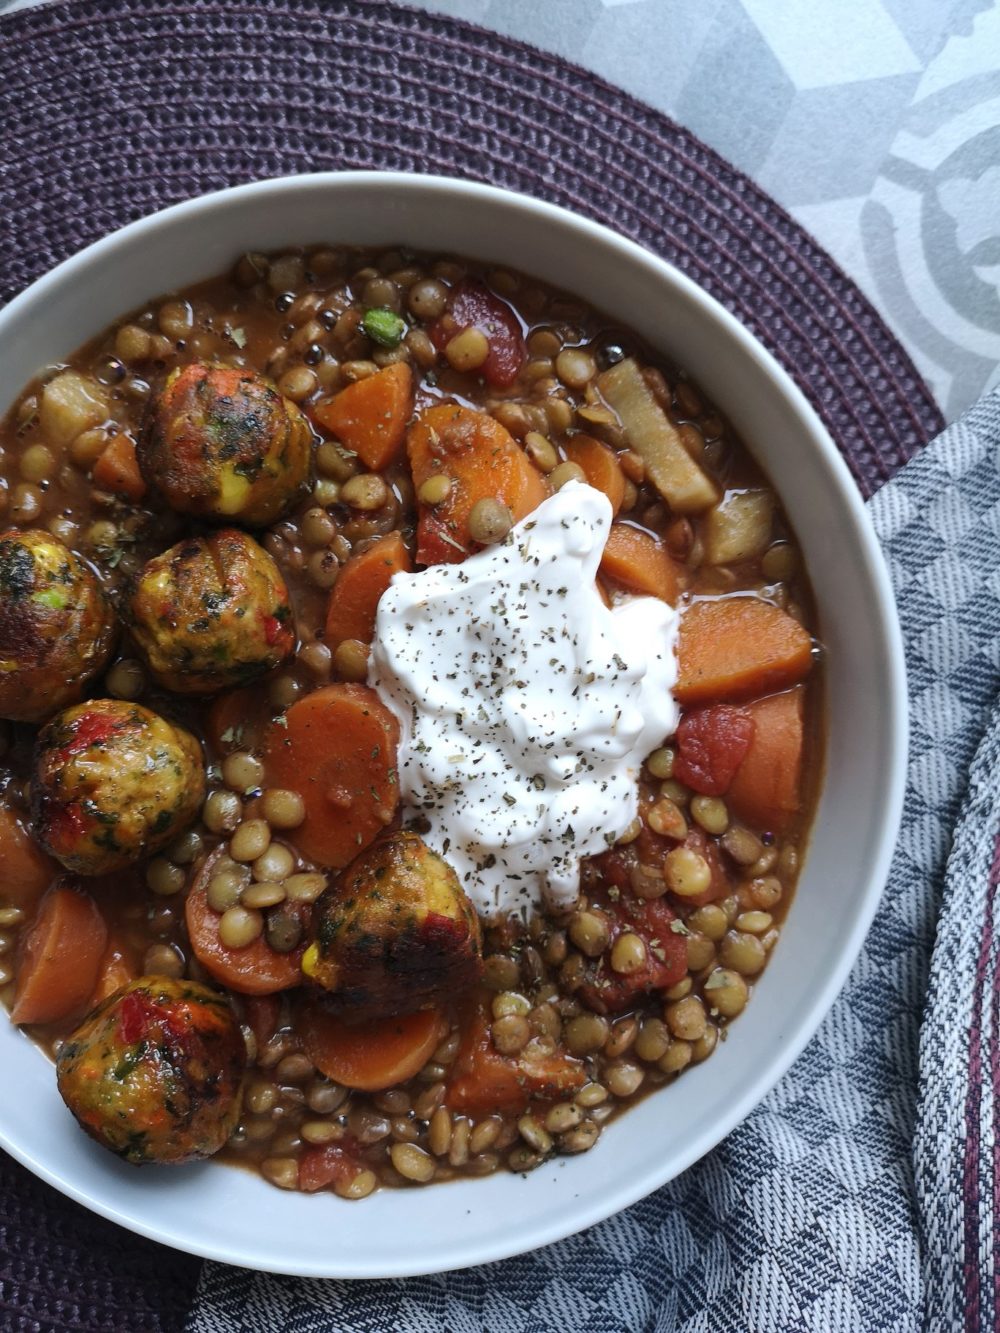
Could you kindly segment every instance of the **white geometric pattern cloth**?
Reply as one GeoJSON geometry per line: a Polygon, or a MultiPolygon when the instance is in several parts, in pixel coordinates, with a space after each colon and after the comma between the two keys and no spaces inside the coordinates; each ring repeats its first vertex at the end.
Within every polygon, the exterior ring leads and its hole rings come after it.
{"type": "Polygon", "coordinates": [[[1000,357],[1000,4],[995,0],[543,0],[414,0],[420,8],[465,18],[576,61],[674,118],[751,177],[815,236],[865,292],[913,358],[950,422],[998,382],[1000,357]]]}
{"type": "MultiPolygon", "coordinates": [[[[467,1271],[399,1281],[326,1282],[273,1278],[206,1263],[189,1333],[383,1333],[479,1333],[619,1333],[861,1333],[868,1330],[951,1330],[962,1315],[968,1229],[955,1220],[964,1203],[951,1145],[963,1126],[943,1123],[961,1094],[941,1072],[945,1050],[963,1050],[973,978],[948,971],[955,954],[947,925],[972,915],[985,889],[973,891],[958,868],[951,878],[931,1006],[924,1023],[924,1116],[918,1124],[918,1043],[945,870],[970,771],[1000,680],[1000,395],[994,393],[911,462],[869,504],[895,586],[906,646],[913,725],[903,825],[886,892],[866,944],[842,994],[808,1049],[762,1105],[709,1156],[648,1199],[586,1232],[529,1255],[467,1271]]],[[[992,1257],[978,1241],[984,1292],[992,1281],[992,1257]]],[[[992,1176],[993,1138],[982,1139],[982,1163],[992,1176]]],[[[994,806],[1000,779],[995,763],[990,771],[994,806]]]]}

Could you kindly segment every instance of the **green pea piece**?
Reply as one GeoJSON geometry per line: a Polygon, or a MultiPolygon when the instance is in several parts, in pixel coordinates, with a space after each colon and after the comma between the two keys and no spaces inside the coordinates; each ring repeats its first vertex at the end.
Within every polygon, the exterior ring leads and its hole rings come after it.
{"type": "Polygon", "coordinates": [[[387,308],[373,308],[365,311],[362,326],[366,335],[381,346],[390,349],[398,346],[406,332],[406,324],[403,318],[387,308]]]}

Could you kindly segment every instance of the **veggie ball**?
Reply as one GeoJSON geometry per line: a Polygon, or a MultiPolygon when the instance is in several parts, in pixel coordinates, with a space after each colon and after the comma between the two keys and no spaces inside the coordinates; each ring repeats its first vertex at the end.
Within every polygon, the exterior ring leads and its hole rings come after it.
{"type": "Polygon", "coordinates": [[[356,858],[316,903],[313,920],[314,939],[303,956],[303,972],[326,991],[330,1009],[372,1018],[399,1015],[439,1005],[472,985],[482,975],[481,940],[478,918],[453,869],[412,832],[398,831],[385,836],[356,858]]]}
{"type": "Polygon", "coordinates": [[[273,383],[253,371],[195,362],[172,372],[158,396],[152,401],[137,446],[137,459],[146,482],[175,510],[213,520],[234,521],[263,527],[275,521],[298,499],[310,480],[312,431],[307,420],[294,403],[281,395],[273,383]]]}
{"type": "Polygon", "coordinates": [[[191,824],[203,803],[206,782],[203,758],[198,742],[189,733],[139,704],[101,698],[59,712],[40,732],[36,744],[31,791],[33,825],[38,842],[70,871],[89,876],[109,873],[157,851],[191,824]]]}
{"type": "Polygon", "coordinates": [[[0,716],[16,721],[38,722],[81,697],[85,685],[107,665],[115,638],[115,617],[92,570],[59,540],[43,530],[23,530],[10,530],[0,535],[0,716]]]}
{"type": "Polygon", "coordinates": [[[184,540],[148,562],[133,581],[125,612],[135,640],[156,680],[170,691],[191,694],[211,694],[228,687],[248,683],[280,665],[293,653],[296,642],[287,588],[273,559],[248,535],[235,529],[222,529],[208,536],[184,540]]]}
{"type": "Polygon", "coordinates": [[[246,1061],[245,1043],[231,1007],[220,994],[199,983],[149,975],[125,986],[100,1003],[61,1045],[56,1065],[59,1093],[83,1129],[106,1148],[133,1163],[181,1163],[210,1156],[223,1147],[238,1120],[246,1061]]]}

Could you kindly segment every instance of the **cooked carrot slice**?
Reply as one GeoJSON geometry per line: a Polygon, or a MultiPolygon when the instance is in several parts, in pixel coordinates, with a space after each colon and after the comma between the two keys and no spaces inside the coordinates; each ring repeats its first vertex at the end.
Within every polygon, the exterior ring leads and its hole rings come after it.
{"type": "Polygon", "coordinates": [[[280,723],[271,727],[265,743],[265,762],[268,785],[299,792],[307,810],[303,824],[289,835],[307,858],[321,865],[342,869],[392,821],[398,804],[396,760],[399,733],[397,721],[369,687],[352,684],[334,684],[313,692],[291,706],[280,723]]]}
{"type": "Polygon", "coordinates": [[[447,498],[435,506],[419,505],[417,561],[422,564],[457,563],[478,548],[470,533],[469,520],[474,504],[483,499],[496,499],[508,507],[516,523],[537,507],[548,496],[548,486],[508,431],[491,416],[454,403],[432,407],[423,412],[408,430],[407,449],[416,490],[433,476],[445,475],[451,483],[447,498]]]}
{"type": "Polygon", "coordinates": [[[314,419],[357,455],[369,470],[380,471],[391,463],[401,450],[412,402],[412,374],[408,365],[400,361],[344,388],[332,399],[315,407],[312,412],[314,419]]]}
{"type": "Polygon", "coordinates": [[[414,1077],[428,1060],[448,1031],[448,1021],[441,1010],[431,1009],[397,1017],[353,1023],[327,1012],[313,1002],[306,1002],[299,1010],[297,1027],[309,1058],[323,1074],[344,1086],[367,1091],[375,1091],[390,1087],[414,1077]]]}
{"type": "Polygon", "coordinates": [[[445,1097],[446,1105],[459,1113],[477,1116],[523,1112],[532,1100],[551,1101],[570,1096],[587,1080],[583,1063],[559,1050],[548,1055],[515,1057],[503,1055],[494,1048],[485,1000],[475,1007],[458,1053],[445,1097]]]}
{"type": "Polygon", "coordinates": [[[109,934],[108,941],[100,960],[97,981],[90,1000],[90,1007],[95,1006],[110,995],[138,978],[141,974],[136,958],[136,952],[119,932],[112,930],[109,934]]]}
{"type": "Polygon", "coordinates": [[[745,706],[755,723],[751,743],[730,785],[726,799],[738,816],[762,831],[782,831],[801,807],[801,788],[804,730],[803,724],[804,686],[752,702],[745,706]]]}
{"type": "Polygon", "coordinates": [[[412,565],[400,532],[394,532],[376,541],[373,545],[347,561],[330,593],[326,622],[326,641],[331,650],[346,638],[369,643],[373,639],[378,603],[395,573],[412,569],[412,565]]]}
{"type": "Polygon", "coordinates": [[[40,903],[38,912],[20,946],[11,1019],[16,1023],[50,1023],[66,1018],[83,1011],[93,993],[108,935],[106,924],[93,898],[85,891],[58,885],[47,892],[40,903]]]}
{"type": "Polygon", "coordinates": [[[147,488],[139,469],[134,441],[128,434],[120,433],[111,439],[93,466],[92,479],[99,488],[116,495],[122,495],[133,502],[138,502],[145,496],[147,488]]]}
{"type": "Polygon", "coordinates": [[[611,527],[600,565],[601,574],[630,590],[661,598],[672,605],[676,603],[682,587],[682,570],[659,540],[648,533],[624,523],[614,523],[611,527]]]}
{"type": "Polygon", "coordinates": [[[680,703],[716,702],[765,694],[800,682],[812,667],[812,640],[802,625],[778,607],[751,595],[700,601],[688,608],[681,620],[677,649],[679,673],[675,694],[680,703]]]}
{"type": "Polygon", "coordinates": [[[583,470],[588,484],[605,494],[611,504],[613,515],[617,515],[623,502],[625,493],[625,477],[614,452],[606,445],[590,436],[581,434],[572,437],[563,447],[568,460],[577,464],[583,470]]]}
{"type": "Polygon", "coordinates": [[[16,812],[9,806],[0,804],[0,906],[12,906],[27,909],[33,907],[61,871],[60,867],[40,850],[16,812]]]}
{"type": "Polygon", "coordinates": [[[206,735],[216,755],[223,756],[235,751],[255,751],[262,745],[264,736],[272,719],[272,710],[265,691],[258,686],[243,686],[215,696],[208,708],[205,721],[206,735]]]}
{"type": "Polygon", "coordinates": [[[311,914],[309,904],[287,901],[283,908],[299,918],[303,926],[303,943],[291,952],[279,952],[271,947],[264,933],[246,947],[234,949],[223,944],[219,937],[220,914],[207,904],[207,888],[222,853],[221,849],[209,857],[199,872],[185,902],[185,920],[191,946],[199,962],[218,982],[239,993],[252,996],[269,995],[302,984],[301,962],[305,947],[305,927],[311,914]]]}

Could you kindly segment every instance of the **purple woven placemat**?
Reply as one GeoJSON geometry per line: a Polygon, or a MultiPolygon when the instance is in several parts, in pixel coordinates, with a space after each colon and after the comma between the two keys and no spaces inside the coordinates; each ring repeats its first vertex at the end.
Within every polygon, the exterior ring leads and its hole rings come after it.
{"type": "MultiPolygon", "coordinates": [[[[74,0],[0,19],[0,303],[77,249],[123,223],[185,197],[255,178],[344,167],[392,168],[467,176],[537,195],[605,222],[676,264],[723,302],[772,349],[814,402],[867,496],[942,426],[939,413],[908,357],[860,292],[813,240],[754,184],[665,117],[564,61],[470,26],[370,0],[192,0],[74,0]]],[[[197,1262],[136,1238],[70,1204],[0,1153],[0,1329],[171,1332],[182,1327],[198,1273],[197,1262]]]]}

